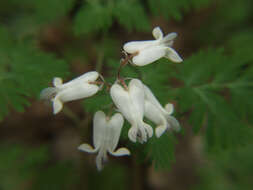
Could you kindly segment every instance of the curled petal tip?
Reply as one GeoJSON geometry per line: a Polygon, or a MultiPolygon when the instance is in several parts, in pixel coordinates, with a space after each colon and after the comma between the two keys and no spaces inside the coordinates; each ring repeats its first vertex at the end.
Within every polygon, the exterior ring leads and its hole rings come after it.
{"type": "Polygon", "coordinates": [[[53,101],[53,114],[57,114],[58,113],[62,110],[63,106],[63,104],[59,99],[55,98],[53,101]]]}
{"type": "Polygon", "coordinates": [[[183,60],[175,50],[169,47],[167,48],[167,52],[165,56],[167,58],[173,62],[177,63],[181,63],[183,60]]]}
{"type": "Polygon", "coordinates": [[[90,153],[93,153],[97,151],[90,145],[88,144],[80,144],[82,145],[78,146],[77,150],[78,148],[78,150],[90,153]]]}
{"type": "Polygon", "coordinates": [[[157,139],[158,138],[160,138],[164,132],[165,132],[167,128],[162,126],[157,126],[159,127],[156,127],[155,131],[157,139]]]}
{"type": "Polygon", "coordinates": [[[154,28],[152,32],[153,35],[155,39],[162,39],[163,38],[163,34],[161,28],[158,26],[154,28]]]}
{"type": "Polygon", "coordinates": [[[147,133],[149,139],[150,138],[153,136],[153,129],[150,125],[146,124],[145,129],[147,133]]]}
{"type": "Polygon", "coordinates": [[[53,82],[54,86],[57,87],[63,84],[63,83],[62,79],[58,77],[54,77],[53,82]]]}
{"type": "Polygon", "coordinates": [[[137,137],[137,128],[133,127],[131,127],[128,132],[128,136],[131,141],[135,143],[136,143],[137,139],[136,141],[137,137]]]}
{"type": "Polygon", "coordinates": [[[50,87],[43,89],[40,94],[40,99],[45,100],[49,100],[53,98],[58,91],[58,89],[54,87],[50,87]]]}
{"type": "Polygon", "coordinates": [[[99,154],[96,158],[96,162],[97,170],[100,171],[103,169],[103,160],[101,156],[100,158],[99,154]]]}
{"type": "Polygon", "coordinates": [[[126,148],[120,148],[114,152],[110,152],[112,155],[117,156],[121,156],[130,155],[130,151],[126,148]]]}
{"type": "Polygon", "coordinates": [[[169,103],[165,105],[165,110],[169,113],[167,114],[172,114],[174,111],[174,105],[170,103],[169,103]]]}

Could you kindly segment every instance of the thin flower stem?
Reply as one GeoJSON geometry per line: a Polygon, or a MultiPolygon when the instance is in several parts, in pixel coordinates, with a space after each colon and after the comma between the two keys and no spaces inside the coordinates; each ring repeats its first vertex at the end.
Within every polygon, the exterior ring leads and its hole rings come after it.
{"type": "Polygon", "coordinates": [[[123,79],[120,75],[120,73],[123,67],[129,63],[134,56],[138,55],[139,52],[134,53],[130,55],[129,55],[125,52],[123,50],[123,52],[125,56],[125,58],[123,59],[121,59],[121,63],[118,70],[117,74],[117,78],[120,83],[122,84],[126,91],[127,89],[128,91],[128,88],[125,82],[124,77],[123,79]]]}
{"type": "Polygon", "coordinates": [[[114,104],[110,104],[109,110],[107,114],[108,117],[111,117],[114,109],[114,107],[115,109],[114,104]]]}
{"type": "Polygon", "coordinates": [[[125,89],[126,90],[128,91],[128,86],[126,84],[124,79],[123,78],[119,78],[121,79],[118,79],[125,89]]]}
{"type": "Polygon", "coordinates": [[[90,81],[89,84],[91,84],[102,85],[106,83],[103,81],[90,81]]]}
{"type": "Polygon", "coordinates": [[[118,70],[117,77],[120,81],[121,78],[120,73],[123,67],[128,64],[131,59],[135,56],[138,55],[138,52],[134,53],[130,55],[127,54],[127,53],[123,51],[123,53],[125,53],[125,58],[121,60],[121,63],[118,70]]]}
{"type": "Polygon", "coordinates": [[[112,85],[106,81],[102,75],[100,73],[100,77],[102,81],[103,81],[105,86],[107,87],[106,90],[109,91],[109,90],[112,85]]]}

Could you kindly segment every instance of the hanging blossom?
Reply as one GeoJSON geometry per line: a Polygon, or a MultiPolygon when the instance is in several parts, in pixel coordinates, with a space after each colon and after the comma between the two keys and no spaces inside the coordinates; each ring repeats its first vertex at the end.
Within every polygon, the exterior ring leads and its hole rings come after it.
{"type": "Polygon", "coordinates": [[[155,40],[140,41],[134,41],[126,43],[123,47],[124,51],[130,54],[133,56],[132,61],[133,64],[139,66],[143,66],[151,63],[163,57],[164,57],[174,62],[178,63],[183,61],[182,59],[175,50],[170,47],[173,45],[173,40],[177,37],[177,33],[171,33],[165,36],[163,36],[163,34],[160,28],[161,27],[155,27],[152,32],[153,36],[154,36],[155,40]]]}
{"type": "Polygon", "coordinates": [[[136,142],[137,140],[141,143],[146,142],[148,138],[152,137],[153,133],[153,131],[152,127],[144,122],[143,123],[144,109],[144,92],[143,85],[141,81],[137,79],[132,79],[129,84],[128,87],[123,88],[122,86],[116,83],[111,87],[110,92],[113,101],[118,109],[128,121],[131,125],[131,127],[128,133],[128,136],[131,141],[136,142]]]}
{"type": "Polygon", "coordinates": [[[180,130],[180,125],[176,118],[170,115],[173,113],[174,109],[173,104],[167,103],[169,104],[166,104],[164,108],[163,108],[159,102],[153,94],[151,90],[145,85],[142,86],[144,86],[145,100],[145,114],[144,112],[145,117],[155,123],[157,126],[155,130],[156,135],[158,138],[168,129],[172,129],[178,131],[180,130]]]}
{"type": "Polygon", "coordinates": [[[63,103],[69,101],[76,100],[89,97],[97,93],[101,86],[97,85],[95,81],[97,80],[99,76],[100,76],[98,72],[94,71],[93,71],[86,73],[68,82],[63,84],[63,82],[61,78],[56,77],[53,79],[53,83],[54,87],[50,87],[46,88],[42,91],[40,95],[41,99],[48,99],[52,101],[53,103],[53,113],[55,114],[59,113],[62,109],[63,107],[63,103]]]}
{"type": "Polygon", "coordinates": [[[108,160],[107,155],[108,151],[111,155],[118,156],[130,155],[130,151],[126,148],[120,148],[115,151],[115,149],[117,146],[119,139],[122,127],[123,127],[124,120],[121,114],[119,113],[118,113],[114,115],[110,118],[105,115],[103,111],[97,111],[95,114],[93,121],[93,143],[95,148],[88,144],[81,144],[78,148],[79,150],[84,151],[90,153],[98,153],[96,160],[97,169],[100,170],[103,168],[103,163],[108,160]]]}

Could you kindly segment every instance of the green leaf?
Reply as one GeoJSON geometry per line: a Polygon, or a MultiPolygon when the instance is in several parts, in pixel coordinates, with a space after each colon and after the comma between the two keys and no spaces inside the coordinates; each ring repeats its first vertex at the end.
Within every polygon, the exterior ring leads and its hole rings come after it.
{"type": "Polygon", "coordinates": [[[182,112],[190,112],[190,117],[189,121],[193,126],[194,131],[198,132],[202,126],[206,126],[206,136],[207,144],[210,150],[218,150],[221,148],[227,148],[246,143],[249,138],[247,122],[251,121],[252,105],[245,102],[250,102],[249,97],[253,93],[252,89],[253,85],[252,77],[246,77],[248,72],[244,72],[244,66],[248,63],[236,56],[225,56],[221,49],[210,49],[206,51],[201,51],[187,59],[183,63],[178,69],[178,73],[172,75],[184,83],[185,86],[175,89],[174,97],[178,100],[179,106],[182,112]],[[241,92],[245,92],[245,96],[241,96],[241,92]]]}
{"type": "Polygon", "coordinates": [[[7,2],[0,3],[0,7],[1,7],[5,8],[6,14],[12,15],[10,21],[12,21],[16,27],[21,27],[21,25],[25,26],[35,27],[30,25],[37,25],[46,24],[54,21],[68,15],[68,13],[72,8],[75,0],[35,0],[37,1],[31,0],[23,0],[22,2],[18,0],[11,0],[7,2]]]}
{"type": "MultiPolygon", "coordinates": [[[[207,161],[204,166],[199,169],[198,174],[200,178],[200,182],[193,190],[200,190],[204,189],[207,190],[211,190],[215,189],[218,190],[231,189],[235,190],[238,189],[251,190],[253,183],[251,178],[252,168],[251,160],[253,159],[253,155],[252,151],[253,145],[251,139],[246,146],[240,147],[231,149],[231,150],[219,152],[219,154],[206,154],[204,155],[207,161]]],[[[252,129],[248,131],[252,134],[252,129]]]]}
{"type": "Polygon", "coordinates": [[[129,30],[127,31],[131,31],[134,29],[136,29],[138,31],[149,31],[150,29],[150,27],[148,19],[143,7],[138,1],[120,0],[116,0],[113,9],[113,14],[119,23],[127,29],[129,30]]]}
{"type": "Polygon", "coordinates": [[[152,137],[145,146],[146,146],[145,149],[147,152],[148,157],[152,160],[156,169],[169,169],[171,165],[171,162],[175,161],[174,154],[174,147],[176,142],[175,138],[172,134],[166,133],[159,138],[153,137],[152,137]]]}
{"type": "Polygon", "coordinates": [[[0,113],[0,119],[1,119],[8,114],[10,107],[11,107],[18,111],[24,111],[25,106],[29,105],[28,97],[34,96],[38,96],[39,92],[44,88],[48,86],[48,82],[52,80],[53,77],[58,76],[66,76],[67,72],[67,64],[62,60],[57,59],[56,57],[50,54],[45,53],[35,48],[33,44],[29,43],[18,43],[14,42],[11,37],[4,28],[0,28],[0,32],[3,36],[0,39],[0,50],[1,54],[0,63],[0,71],[1,75],[0,80],[0,86],[1,84],[0,93],[1,104],[0,113]]]}
{"type": "Polygon", "coordinates": [[[29,184],[29,189],[46,190],[61,189],[66,190],[70,188],[70,184],[75,180],[76,175],[72,174],[74,173],[73,166],[68,162],[64,161],[54,163],[51,159],[50,153],[47,147],[43,146],[34,148],[28,148],[23,145],[3,144],[0,147],[0,162],[5,164],[1,164],[0,173],[0,188],[6,190],[10,190],[24,188],[28,187],[27,184],[29,184]]]}
{"type": "Polygon", "coordinates": [[[94,1],[95,2],[87,2],[87,4],[80,10],[76,16],[74,23],[74,32],[78,35],[82,34],[86,34],[101,31],[107,31],[112,24],[113,20],[112,21],[112,16],[111,9],[107,6],[109,5],[104,5],[98,2],[94,1]]]}
{"type": "Polygon", "coordinates": [[[183,13],[190,10],[192,6],[196,8],[203,8],[201,7],[206,6],[212,1],[210,0],[182,0],[178,1],[172,0],[148,0],[149,6],[153,14],[157,16],[162,16],[167,19],[171,19],[172,18],[179,21],[180,20],[182,20],[183,13]]]}

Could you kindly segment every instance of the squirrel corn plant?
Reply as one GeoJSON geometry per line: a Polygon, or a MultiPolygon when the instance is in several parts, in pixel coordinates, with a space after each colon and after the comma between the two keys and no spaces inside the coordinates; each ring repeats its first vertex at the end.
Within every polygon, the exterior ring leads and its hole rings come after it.
{"type": "Polygon", "coordinates": [[[144,66],[152,63],[160,58],[165,57],[172,61],[177,63],[182,62],[182,58],[171,47],[177,34],[173,33],[169,34],[164,37],[162,31],[158,26],[153,29],[153,35],[156,40],[128,42],[123,47],[125,55],[125,59],[122,59],[117,74],[117,80],[112,84],[107,83],[102,75],[95,71],[91,71],[80,76],[66,83],[62,83],[62,79],[55,77],[53,80],[54,87],[49,87],[41,91],[41,98],[51,100],[53,105],[53,113],[56,114],[61,111],[64,102],[72,101],[84,98],[88,98],[92,96],[105,86],[115,106],[115,109],[118,113],[111,117],[109,113],[107,117],[104,112],[100,111],[96,112],[93,121],[93,138],[94,148],[87,144],[83,144],[78,147],[79,150],[91,153],[99,152],[96,158],[96,164],[99,171],[103,168],[103,164],[107,159],[107,152],[115,156],[130,155],[130,151],[126,148],[121,148],[115,151],[117,145],[119,140],[122,127],[124,122],[124,118],[129,122],[131,126],[128,132],[129,141],[135,142],[146,143],[153,135],[153,127],[144,121],[144,117],[157,125],[155,131],[156,137],[159,138],[163,135],[165,131],[170,129],[179,131],[180,127],[179,123],[175,117],[171,116],[173,112],[173,104],[169,103],[163,108],[149,88],[140,79],[132,78],[127,86],[126,80],[130,79],[119,76],[121,71],[126,64],[131,63],[136,66],[144,66]],[[100,78],[103,80],[98,80],[100,78]]]}

